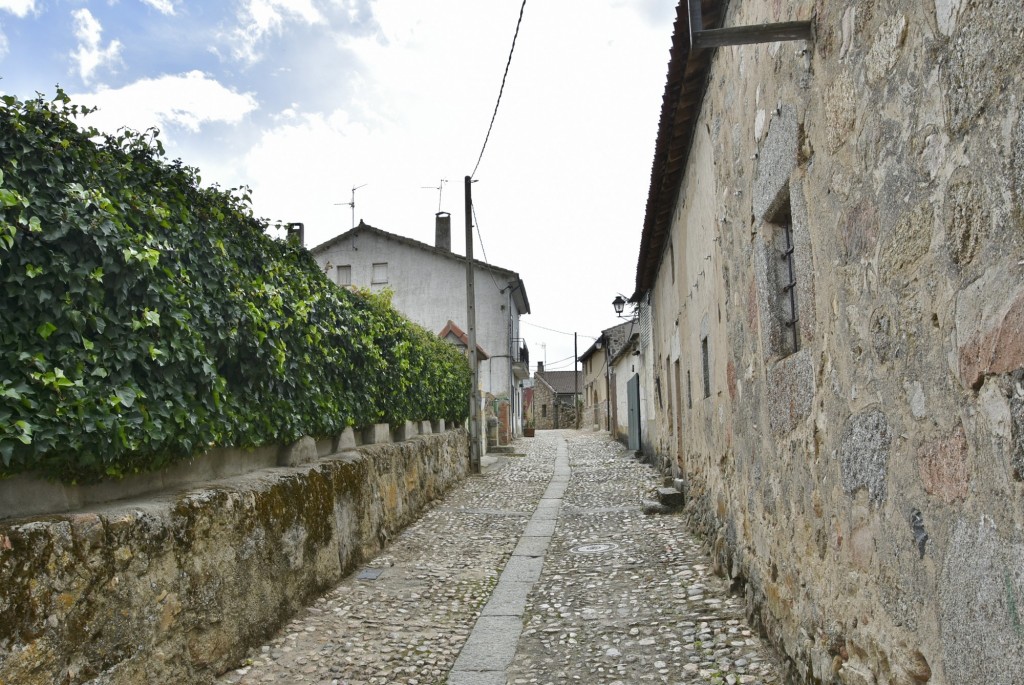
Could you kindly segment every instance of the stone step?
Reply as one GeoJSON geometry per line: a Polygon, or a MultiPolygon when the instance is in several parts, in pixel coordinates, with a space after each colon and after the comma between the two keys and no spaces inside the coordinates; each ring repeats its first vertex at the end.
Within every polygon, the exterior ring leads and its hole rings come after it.
{"type": "Polygon", "coordinates": [[[655,500],[644,500],[642,503],[642,510],[645,515],[669,514],[675,511],[673,508],[666,506],[655,500]]]}
{"type": "Polygon", "coordinates": [[[658,501],[662,504],[669,507],[682,507],[685,503],[684,494],[674,487],[662,487],[657,489],[657,493],[658,501]]]}

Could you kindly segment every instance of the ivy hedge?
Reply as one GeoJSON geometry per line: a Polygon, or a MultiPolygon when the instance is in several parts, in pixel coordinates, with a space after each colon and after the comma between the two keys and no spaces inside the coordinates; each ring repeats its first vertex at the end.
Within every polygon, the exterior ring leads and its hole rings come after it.
{"type": "Polygon", "coordinates": [[[348,426],[431,419],[460,423],[467,416],[471,374],[464,356],[454,347],[400,316],[384,296],[352,292],[331,284],[302,246],[268,236],[266,222],[253,218],[247,193],[201,186],[198,170],[166,159],[155,131],[105,135],[75,122],[90,111],[72,103],[60,89],[54,99],[0,97],[0,477],[30,470],[66,482],[89,482],[161,468],[211,446],[254,446],[336,434],[348,426]]]}

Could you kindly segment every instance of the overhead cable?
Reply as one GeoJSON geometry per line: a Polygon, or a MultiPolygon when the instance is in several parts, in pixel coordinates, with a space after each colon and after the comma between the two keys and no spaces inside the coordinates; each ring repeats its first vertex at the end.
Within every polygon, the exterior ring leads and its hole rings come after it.
{"type": "Polygon", "coordinates": [[[520,11],[509,55],[502,80],[497,100],[487,132],[486,136],[475,166],[470,177],[474,177],[482,159],[497,114],[515,47],[525,7],[526,0],[523,0],[520,11]]]}

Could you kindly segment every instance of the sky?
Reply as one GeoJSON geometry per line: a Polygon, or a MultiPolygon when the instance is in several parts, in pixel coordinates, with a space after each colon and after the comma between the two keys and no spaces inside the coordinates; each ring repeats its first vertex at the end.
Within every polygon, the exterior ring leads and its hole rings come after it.
{"type": "Polygon", "coordinates": [[[525,3],[519,34],[492,130],[484,147],[523,0],[0,0],[0,94],[53,96],[59,84],[77,104],[99,108],[85,122],[103,130],[158,128],[168,156],[200,169],[203,184],[251,188],[254,215],[271,221],[304,222],[307,246],[319,244],[352,227],[354,186],[354,219],[428,244],[434,241],[434,215],[439,209],[452,213],[452,250],[465,254],[464,178],[472,174],[476,232],[473,256],[521,274],[532,308],[520,325],[534,361],[546,361],[549,369],[572,370],[575,332],[581,355],[603,330],[619,323],[610,304],[617,294],[632,295],[676,5],[674,0],[533,0],[525,3]]]}

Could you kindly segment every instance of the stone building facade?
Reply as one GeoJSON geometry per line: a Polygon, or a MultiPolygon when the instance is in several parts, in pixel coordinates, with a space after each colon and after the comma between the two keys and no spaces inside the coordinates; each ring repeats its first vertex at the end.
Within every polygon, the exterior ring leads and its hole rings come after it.
{"type": "Polygon", "coordinates": [[[533,395],[527,422],[539,430],[566,428],[578,428],[579,394],[583,387],[583,373],[576,371],[544,371],[543,364],[539,364],[534,376],[533,395]]]}
{"type": "Polygon", "coordinates": [[[581,387],[581,428],[612,431],[613,425],[612,417],[615,410],[612,404],[613,389],[612,376],[612,361],[624,347],[631,332],[635,327],[635,323],[629,322],[604,329],[595,341],[579,358],[582,376],[581,387]]]}
{"type": "Polygon", "coordinates": [[[744,589],[752,615],[789,659],[794,681],[856,685],[891,683],[1019,684],[1024,673],[1024,96],[1024,5],[1018,0],[930,0],[909,4],[870,0],[702,0],[704,28],[754,26],[775,22],[810,21],[812,39],[692,49],[687,2],[679,6],[633,300],[647,299],[652,315],[650,362],[656,394],[654,449],[686,483],[689,519],[708,536],[716,566],[744,589]]]}

